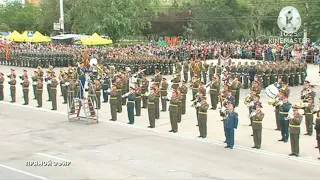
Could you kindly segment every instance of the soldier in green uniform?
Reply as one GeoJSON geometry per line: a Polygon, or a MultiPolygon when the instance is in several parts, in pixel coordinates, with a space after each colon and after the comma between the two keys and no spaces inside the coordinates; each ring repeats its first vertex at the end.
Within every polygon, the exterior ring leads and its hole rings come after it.
{"type": "Polygon", "coordinates": [[[184,61],[183,64],[183,70],[184,80],[188,82],[188,78],[189,74],[188,76],[189,69],[189,66],[188,61],[184,61]]]}
{"type": "Polygon", "coordinates": [[[45,73],[47,73],[45,79],[45,81],[47,84],[48,100],[46,101],[51,101],[51,93],[50,84],[52,76],[51,78],[51,72],[49,70],[45,73]]]}
{"type": "Polygon", "coordinates": [[[77,96],[75,96],[76,93],[75,92],[76,84],[74,79],[71,79],[69,83],[68,90],[68,105],[70,109],[70,113],[74,114],[75,112],[75,108],[73,104],[73,98],[77,96]]]}
{"type": "Polygon", "coordinates": [[[22,83],[21,83],[23,91],[24,104],[22,105],[28,105],[29,103],[29,87],[30,83],[28,79],[28,77],[25,77],[22,83]]]}
{"type": "Polygon", "coordinates": [[[142,97],[142,108],[147,108],[148,104],[147,103],[147,96],[145,95],[148,91],[149,86],[149,82],[146,76],[147,75],[143,75],[142,81],[141,83],[141,87],[142,91],[141,89],[142,97]]]}
{"type": "Polygon", "coordinates": [[[216,69],[216,65],[215,65],[212,63],[210,63],[210,65],[208,69],[208,74],[209,80],[212,80],[213,75],[214,76],[216,69]]]}
{"type": "Polygon", "coordinates": [[[0,73],[0,101],[4,100],[4,92],[3,94],[4,84],[3,86],[4,82],[4,74],[2,73],[0,73]]]}
{"type": "Polygon", "coordinates": [[[315,105],[314,104],[314,99],[311,97],[308,98],[308,103],[306,107],[304,107],[305,117],[306,129],[307,133],[304,135],[307,135],[312,136],[313,132],[313,110],[315,105]]]}
{"type": "Polygon", "coordinates": [[[207,112],[209,105],[207,102],[207,100],[205,96],[202,97],[201,105],[199,106],[198,119],[200,135],[199,137],[204,138],[206,138],[207,134],[207,112]]]}
{"type": "Polygon", "coordinates": [[[182,115],[182,100],[183,98],[182,93],[180,88],[181,87],[177,88],[178,99],[179,99],[177,106],[178,104],[178,114],[177,119],[178,123],[181,123],[182,115]]]}
{"type": "Polygon", "coordinates": [[[62,92],[63,100],[64,100],[63,104],[67,104],[67,96],[68,98],[67,93],[69,91],[67,91],[69,83],[68,76],[69,75],[65,72],[63,75],[63,77],[60,83],[61,85],[62,83],[62,92]]]}
{"type": "Polygon", "coordinates": [[[192,77],[191,87],[192,85],[192,100],[190,101],[194,101],[195,97],[196,94],[198,93],[200,84],[200,80],[195,72],[193,79],[192,77]]]}
{"type": "Polygon", "coordinates": [[[211,109],[215,110],[217,109],[218,99],[218,95],[220,91],[220,83],[216,76],[213,76],[212,79],[210,87],[210,93],[211,107],[212,105],[211,109]]]}
{"type": "Polygon", "coordinates": [[[38,108],[42,107],[42,100],[43,88],[43,84],[42,79],[38,78],[37,80],[38,80],[36,84],[36,89],[37,87],[36,92],[36,98],[38,106],[37,106],[38,108]]]}
{"type": "Polygon", "coordinates": [[[294,67],[295,68],[294,75],[294,84],[295,86],[299,86],[300,77],[299,68],[299,64],[295,64],[294,67]]]}
{"type": "Polygon", "coordinates": [[[122,97],[122,92],[123,82],[121,80],[120,76],[117,76],[116,79],[116,83],[115,81],[117,88],[118,94],[117,98],[118,98],[117,108],[117,112],[120,113],[122,112],[122,100],[121,95],[122,97]]]}
{"type": "Polygon", "coordinates": [[[101,108],[101,88],[102,90],[101,84],[99,79],[96,79],[95,82],[95,93],[96,97],[95,100],[96,104],[96,108],[99,109],[101,108]]]}
{"type": "Polygon", "coordinates": [[[154,104],[155,102],[155,119],[159,119],[160,117],[160,104],[159,104],[160,102],[161,92],[160,88],[156,85],[154,85],[155,93],[156,97],[155,98],[154,104]]]}
{"type": "Polygon", "coordinates": [[[112,89],[109,94],[110,94],[110,107],[111,117],[110,121],[116,121],[117,119],[117,110],[118,98],[118,94],[117,85],[115,84],[113,84],[112,89]]]}
{"type": "Polygon", "coordinates": [[[288,120],[290,124],[289,125],[290,129],[290,133],[291,151],[292,151],[290,155],[289,153],[290,156],[294,156],[298,157],[299,155],[299,143],[300,129],[300,125],[302,121],[303,116],[299,114],[298,109],[297,107],[293,107],[293,118],[288,120]]]}
{"type": "Polygon", "coordinates": [[[244,89],[248,89],[249,87],[249,83],[248,78],[250,66],[249,66],[248,62],[244,62],[246,63],[243,65],[243,87],[244,89]]]}
{"type": "Polygon", "coordinates": [[[16,76],[13,69],[11,69],[12,73],[10,76],[10,81],[8,82],[10,86],[10,95],[12,100],[9,102],[13,103],[16,102],[16,76]]]}
{"type": "Polygon", "coordinates": [[[160,87],[161,94],[161,98],[162,110],[160,111],[165,112],[167,109],[167,102],[168,88],[168,84],[165,77],[164,79],[163,77],[160,87]]]}
{"type": "Polygon", "coordinates": [[[134,115],[139,116],[141,116],[141,94],[142,90],[140,86],[139,88],[139,84],[135,84],[135,108],[136,114],[134,115]]]}
{"type": "Polygon", "coordinates": [[[171,129],[169,132],[173,132],[174,133],[178,132],[178,120],[177,122],[178,114],[178,106],[179,98],[176,90],[174,90],[172,94],[172,96],[170,100],[169,110],[170,114],[169,112],[170,117],[171,129]]]}
{"type": "Polygon", "coordinates": [[[175,74],[177,75],[174,75],[173,79],[171,80],[172,84],[171,88],[175,90],[177,90],[177,89],[179,86],[180,81],[179,76],[179,74],[175,74]]]}
{"type": "Polygon", "coordinates": [[[181,113],[183,116],[186,112],[186,96],[188,92],[188,88],[186,83],[188,82],[186,81],[182,81],[182,84],[180,88],[181,89],[182,101],[182,109],[181,113]]]}
{"type": "Polygon", "coordinates": [[[147,127],[151,128],[154,128],[155,126],[155,105],[156,93],[154,88],[151,88],[150,90],[150,94],[148,96],[148,110],[149,126],[147,127]]]}
{"type": "Polygon", "coordinates": [[[207,81],[207,76],[209,67],[209,63],[208,65],[205,58],[204,61],[202,64],[201,72],[202,72],[203,81],[206,85],[207,81]]]}
{"type": "Polygon", "coordinates": [[[261,148],[262,134],[262,121],[264,117],[264,113],[261,111],[262,105],[259,101],[256,106],[256,113],[253,118],[252,124],[253,134],[254,146],[252,148],[260,149],[261,148]]]}
{"type": "MultiPolygon", "coordinates": [[[[121,77],[122,86],[121,91],[121,95],[123,95],[127,93],[128,83],[127,84],[128,80],[126,77],[124,72],[122,72],[121,77]]],[[[126,98],[121,98],[121,105],[124,106],[126,105],[126,98]]]]}
{"type": "Polygon", "coordinates": [[[50,90],[51,96],[50,94],[52,105],[52,109],[50,110],[57,110],[57,87],[59,83],[57,80],[55,75],[52,75],[51,77],[51,81],[49,85],[50,85],[50,90]]]}

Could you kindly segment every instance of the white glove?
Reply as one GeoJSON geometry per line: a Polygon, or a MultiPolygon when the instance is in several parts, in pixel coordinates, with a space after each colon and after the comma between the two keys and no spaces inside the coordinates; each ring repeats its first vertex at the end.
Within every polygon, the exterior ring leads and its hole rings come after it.
{"type": "Polygon", "coordinates": [[[104,93],[107,93],[109,91],[107,90],[103,90],[104,93]]]}
{"type": "Polygon", "coordinates": [[[37,85],[38,83],[37,82],[33,82],[33,85],[37,85]]]}
{"type": "Polygon", "coordinates": [[[197,103],[197,106],[200,107],[201,105],[201,103],[197,103]]]}
{"type": "Polygon", "coordinates": [[[109,92],[107,93],[110,93],[112,91],[109,89],[105,91],[109,92]]]}
{"type": "Polygon", "coordinates": [[[71,83],[68,82],[66,82],[65,85],[67,86],[71,83]]]}
{"type": "Polygon", "coordinates": [[[51,80],[48,80],[47,84],[51,84],[51,80]]]}

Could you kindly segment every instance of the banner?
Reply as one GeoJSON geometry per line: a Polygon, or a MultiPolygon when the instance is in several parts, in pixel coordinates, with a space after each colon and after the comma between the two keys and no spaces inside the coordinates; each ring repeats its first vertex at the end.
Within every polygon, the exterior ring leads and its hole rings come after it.
{"type": "Polygon", "coordinates": [[[6,61],[8,62],[10,58],[10,46],[8,43],[6,46],[6,61]]]}
{"type": "Polygon", "coordinates": [[[83,63],[85,68],[88,68],[89,64],[89,54],[88,50],[86,50],[84,55],[84,59],[83,63]]]}

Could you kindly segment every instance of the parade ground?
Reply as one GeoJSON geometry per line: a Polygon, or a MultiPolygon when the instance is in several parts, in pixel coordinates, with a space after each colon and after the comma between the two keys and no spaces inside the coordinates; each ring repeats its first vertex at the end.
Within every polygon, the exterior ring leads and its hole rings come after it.
{"type": "MultiPolygon", "coordinates": [[[[0,118],[1,122],[0,131],[0,179],[6,180],[11,179],[212,179],[216,180],[221,179],[320,179],[318,170],[320,166],[319,151],[315,149],[316,143],[315,131],[312,136],[305,136],[306,131],[304,119],[301,126],[300,145],[300,157],[292,157],[287,155],[291,153],[290,140],[288,143],[278,142],[281,137],[280,131],[275,131],[276,127],[274,108],[268,104],[269,97],[262,90],[261,95],[265,117],[263,121],[262,142],[261,150],[252,149],[253,143],[252,130],[248,116],[248,109],[243,103],[250,90],[241,90],[240,105],[235,109],[239,114],[239,126],[235,133],[235,149],[225,149],[223,126],[218,110],[208,110],[208,134],[206,139],[198,138],[199,134],[196,118],[196,111],[191,105],[191,90],[187,96],[187,112],[182,117],[178,133],[169,133],[170,127],[169,112],[160,112],[160,119],[156,120],[156,128],[149,130],[148,111],[143,109],[140,117],[135,117],[135,124],[127,125],[128,119],[125,105],[122,113],[118,113],[118,120],[114,122],[108,120],[111,118],[109,103],[103,103],[99,115],[99,124],[86,125],[84,121],[69,122],[67,114],[67,106],[62,104],[63,100],[58,91],[58,111],[51,111],[51,102],[47,102],[48,96],[45,84],[43,92],[43,108],[36,108],[37,104],[33,97],[31,84],[29,93],[30,99],[29,105],[23,106],[21,80],[17,78],[17,99],[15,103],[11,103],[8,81],[4,82],[4,101],[0,101],[0,118]]],[[[307,80],[316,85],[317,92],[320,93],[320,80],[318,72],[318,66],[309,65],[307,80]]],[[[18,67],[0,66],[0,71],[6,75],[10,74],[10,69],[14,68],[18,76],[22,74],[23,69],[27,69],[30,79],[34,69],[18,67]]],[[[288,102],[295,103],[300,103],[300,93],[302,86],[292,87],[288,102]]],[[[318,95],[315,103],[319,104],[318,95]]],[[[54,70],[59,74],[59,68],[54,70]]],[[[165,76],[170,80],[172,76],[165,76]]]]}

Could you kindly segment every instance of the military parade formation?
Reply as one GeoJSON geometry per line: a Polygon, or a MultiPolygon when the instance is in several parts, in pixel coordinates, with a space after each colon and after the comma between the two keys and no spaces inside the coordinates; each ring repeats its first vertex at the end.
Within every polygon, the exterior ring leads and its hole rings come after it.
{"type": "Polygon", "coordinates": [[[313,129],[316,129],[318,148],[320,143],[320,110],[314,103],[316,94],[314,86],[305,80],[307,76],[307,64],[293,61],[279,61],[275,62],[249,61],[237,64],[227,57],[222,56],[213,63],[208,63],[206,59],[195,58],[181,62],[177,59],[148,56],[130,56],[120,57],[114,56],[98,58],[96,62],[90,63],[86,62],[82,63],[82,59],[68,54],[56,56],[52,54],[35,58],[35,54],[21,53],[14,57],[9,62],[1,55],[1,64],[6,65],[37,68],[31,77],[25,68],[22,76],[17,77],[15,70],[11,68],[11,75],[0,74],[0,101],[6,97],[3,88],[7,88],[5,83],[7,79],[12,104],[16,102],[16,87],[18,83],[17,78],[21,79],[23,93],[24,105],[29,105],[29,87],[33,87],[31,93],[39,108],[42,108],[44,91],[47,90],[48,101],[52,103],[52,110],[57,110],[57,91],[59,87],[64,104],[68,104],[70,114],[78,113],[73,98],[88,99],[90,116],[96,116],[94,109],[101,109],[101,103],[110,103],[110,121],[117,121],[117,114],[122,112],[122,106],[126,106],[129,124],[135,124],[135,116],[142,116],[141,108],[147,109],[150,128],[156,128],[156,119],[160,118],[162,112],[169,111],[171,128],[168,132],[177,133],[183,116],[187,112],[186,100],[191,100],[196,114],[199,131],[199,138],[207,138],[207,131],[208,109],[219,110],[224,127],[226,148],[233,149],[235,132],[238,126],[238,114],[235,109],[240,105],[240,89],[250,89],[250,94],[245,98],[244,103],[248,108],[250,121],[247,123],[252,126],[253,148],[260,149],[262,145],[263,120],[265,116],[260,98],[263,88],[271,99],[268,103],[275,108],[275,123],[277,128],[281,133],[281,141],[286,142],[290,139],[292,152],[290,156],[299,156],[299,145],[300,125],[304,115],[306,124],[306,135],[313,135],[313,129]],[[303,103],[293,104],[288,102],[291,87],[304,85],[301,96],[303,103]],[[59,74],[56,74],[54,67],[60,67],[68,66],[68,69],[61,69],[59,74]],[[172,75],[172,79],[166,79],[163,75],[172,75]],[[192,97],[186,98],[190,90],[192,97]],[[299,109],[304,111],[303,115],[299,113],[299,109]],[[316,121],[313,120],[316,113],[316,121]],[[46,73],[43,68],[47,69],[46,73]]]}

